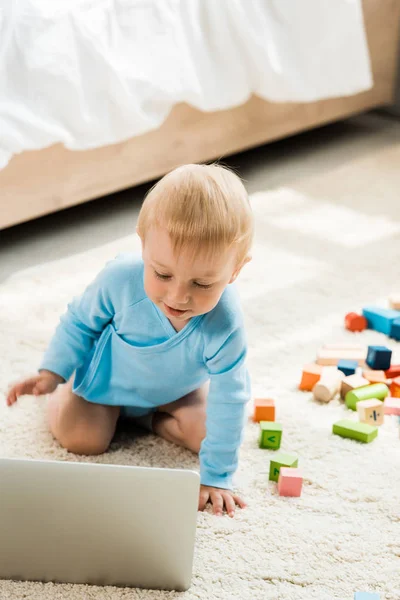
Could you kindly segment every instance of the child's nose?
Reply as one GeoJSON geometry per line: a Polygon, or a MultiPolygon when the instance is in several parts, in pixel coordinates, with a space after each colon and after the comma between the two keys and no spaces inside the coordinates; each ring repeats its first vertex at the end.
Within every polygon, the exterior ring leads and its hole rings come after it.
{"type": "MultiPolygon", "coordinates": [[[[189,300],[189,294],[186,286],[182,285],[176,285],[172,291],[171,296],[171,300],[174,304],[183,305],[187,304],[189,300]]],[[[176,305],[175,308],[177,308],[176,305]]]]}

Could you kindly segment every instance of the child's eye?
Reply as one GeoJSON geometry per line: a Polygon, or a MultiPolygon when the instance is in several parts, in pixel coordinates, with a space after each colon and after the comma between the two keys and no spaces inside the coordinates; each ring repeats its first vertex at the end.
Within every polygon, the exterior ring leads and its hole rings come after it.
{"type": "Polygon", "coordinates": [[[195,286],[204,289],[209,289],[211,288],[213,284],[201,284],[197,282],[193,282],[195,286]]]}
{"type": "Polygon", "coordinates": [[[169,275],[167,275],[159,273],[156,271],[154,271],[155,276],[161,280],[165,281],[170,279],[172,277],[169,275]]]}

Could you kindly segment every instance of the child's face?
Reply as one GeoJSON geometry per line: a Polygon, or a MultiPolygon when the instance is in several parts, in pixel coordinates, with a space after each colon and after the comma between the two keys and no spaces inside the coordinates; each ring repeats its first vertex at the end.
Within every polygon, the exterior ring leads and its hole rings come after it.
{"type": "Polygon", "coordinates": [[[194,316],[204,314],[212,310],[218,302],[226,286],[235,280],[241,269],[236,265],[236,254],[231,250],[225,251],[218,256],[207,259],[200,253],[193,258],[191,253],[183,250],[179,256],[175,256],[168,233],[161,228],[153,228],[147,233],[145,242],[143,246],[143,258],[145,267],[144,284],[146,293],[153,303],[157,305],[168,318],[183,324],[194,316]]]}

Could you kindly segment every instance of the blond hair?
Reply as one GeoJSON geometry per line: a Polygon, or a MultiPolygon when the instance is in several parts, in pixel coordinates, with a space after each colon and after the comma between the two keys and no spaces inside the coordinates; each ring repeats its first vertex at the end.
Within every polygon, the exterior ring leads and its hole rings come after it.
{"type": "Polygon", "coordinates": [[[204,252],[211,257],[223,249],[234,248],[237,252],[237,263],[242,264],[248,255],[251,247],[253,236],[253,217],[247,193],[239,177],[227,168],[215,164],[209,165],[189,164],[177,168],[166,175],[148,192],[141,209],[138,220],[138,232],[144,243],[149,227],[157,226],[165,228],[170,236],[174,252],[179,253],[182,248],[188,249],[195,253],[204,252]]]}

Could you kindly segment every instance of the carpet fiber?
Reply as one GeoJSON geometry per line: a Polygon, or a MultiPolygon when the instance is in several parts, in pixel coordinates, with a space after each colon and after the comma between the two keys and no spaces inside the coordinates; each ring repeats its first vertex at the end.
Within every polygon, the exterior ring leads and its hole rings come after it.
{"type": "MultiPolygon", "coordinates": [[[[250,504],[233,519],[213,517],[209,511],[199,515],[192,587],[185,593],[0,581],[0,599],[150,599],[181,598],[185,600],[280,600],[352,600],[354,590],[379,591],[385,600],[400,598],[400,441],[396,417],[387,417],[375,441],[366,445],[331,435],[332,422],[341,418],[357,418],[338,400],[323,406],[297,390],[302,365],[315,358],[317,348],[324,342],[352,341],[390,345],[395,351],[400,345],[373,331],[351,334],[342,328],[344,313],[375,302],[385,305],[388,293],[399,289],[400,217],[398,194],[400,187],[400,147],[391,146],[377,156],[367,154],[315,177],[305,176],[290,188],[258,193],[251,197],[258,227],[252,262],[244,269],[239,284],[245,310],[250,345],[249,362],[254,394],[277,399],[277,420],[283,424],[282,450],[297,453],[304,478],[302,498],[281,498],[268,478],[269,460],[274,453],[257,447],[258,426],[248,421],[236,484],[250,504]]],[[[120,252],[139,248],[134,236],[93,250],[17,273],[0,287],[0,393],[5,394],[9,382],[35,370],[60,315],[73,295],[78,294],[108,259],[120,252]]],[[[71,460],[87,460],[104,463],[197,468],[196,456],[150,435],[137,438],[121,429],[107,454],[89,459],[68,454],[53,440],[46,427],[44,400],[24,397],[12,408],[0,405],[0,456],[71,460]]]]}

